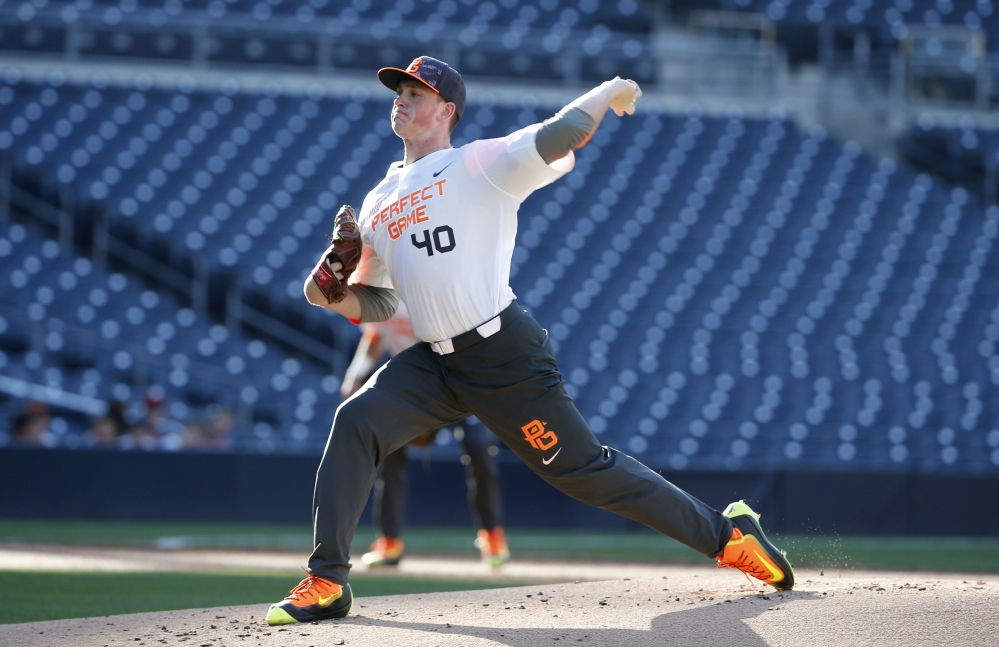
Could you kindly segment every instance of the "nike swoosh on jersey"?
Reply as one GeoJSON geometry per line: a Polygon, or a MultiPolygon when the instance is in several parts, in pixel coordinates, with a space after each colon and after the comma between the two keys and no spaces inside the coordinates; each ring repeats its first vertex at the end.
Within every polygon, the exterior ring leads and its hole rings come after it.
{"type": "Polygon", "coordinates": [[[432,174],[432,175],[435,179],[437,177],[446,170],[449,166],[453,164],[453,161],[440,170],[432,174]]]}
{"type": "Polygon", "coordinates": [[[549,465],[557,456],[560,452],[562,448],[559,448],[554,455],[547,459],[543,459],[542,461],[545,466],[549,465]]]}

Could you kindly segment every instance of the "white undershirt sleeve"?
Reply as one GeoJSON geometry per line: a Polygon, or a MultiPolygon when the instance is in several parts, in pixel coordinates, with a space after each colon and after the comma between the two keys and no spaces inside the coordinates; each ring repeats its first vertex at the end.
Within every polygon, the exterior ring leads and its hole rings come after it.
{"type": "Polygon", "coordinates": [[[574,155],[572,151],[550,165],[545,162],[537,151],[536,136],[542,124],[534,124],[511,134],[504,138],[478,141],[474,149],[476,160],[486,178],[500,190],[522,201],[534,191],[553,182],[572,169],[574,165],[574,155]]]}

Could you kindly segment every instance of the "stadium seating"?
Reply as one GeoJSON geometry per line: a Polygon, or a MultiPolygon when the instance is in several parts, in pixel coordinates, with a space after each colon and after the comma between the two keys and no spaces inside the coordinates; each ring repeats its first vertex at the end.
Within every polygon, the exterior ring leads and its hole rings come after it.
{"type": "Polygon", "coordinates": [[[339,19],[346,26],[359,23],[380,23],[388,28],[404,23],[424,24],[437,30],[464,24],[481,30],[492,25],[508,25],[513,32],[520,28],[549,28],[561,24],[560,28],[591,27],[601,25],[619,32],[646,32],[650,30],[648,6],[637,0],[625,0],[613,3],[601,3],[596,0],[582,0],[578,2],[509,0],[482,2],[469,0],[355,0],[346,3],[312,0],[306,3],[248,0],[125,0],[118,2],[107,0],[46,3],[43,7],[56,9],[70,22],[82,15],[92,14],[103,17],[108,24],[114,24],[124,16],[152,13],[165,19],[204,14],[215,20],[228,17],[245,17],[264,22],[274,17],[293,16],[305,25],[318,17],[339,19]]]}
{"type": "Polygon", "coordinates": [[[989,49],[996,50],[995,36],[999,31],[999,17],[993,2],[988,0],[720,0],[716,4],[717,8],[760,13],[791,31],[796,27],[814,26],[826,23],[849,29],[870,29],[875,37],[874,44],[893,45],[904,36],[906,24],[936,27],[944,25],[963,26],[969,29],[982,30],[987,34],[989,49]]]}
{"type": "MultiPolygon", "coordinates": [[[[570,393],[600,439],[655,465],[675,469],[777,467],[994,470],[999,468],[999,412],[987,394],[999,384],[999,287],[993,245],[999,229],[999,213],[962,188],[950,189],[889,159],[874,159],[853,142],[838,142],[819,126],[803,133],[779,113],[768,118],[645,111],[628,120],[609,116],[566,178],[532,195],[523,205],[512,273],[515,293],[551,333],[570,393]]],[[[73,186],[81,198],[107,206],[114,227],[133,229],[140,244],[159,238],[203,260],[216,271],[238,268],[247,289],[265,292],[276,304],[296,302],[332,211],[343,202],[357,203],[401,150],[387,126],[388,96],[246,92],[229,83],[216,91],[154,87],[139,77],[132,87],[113,86],[100,78],[79,86],[55,74],[46,82],[28,81],[9,69],[0,80],[0,153],[10,156],[17,171],[73,186]]],[[[97,266],[9,219],[0,226],[0,273],[5,296],[0,374],[106,400],[154,383],[166,389],[180,419],[214,400],[248,412],[242,434],[250,448],[279,451],[318,449],[331,419],[337,382],[323,368],[179,306],[170,294],[151,291],[126,274],[97,266]],[[66,359],[85,346],[94,356],[66,359]]],[[[472,98],[453,143],[503,134],[551,115],[528,96],[522,106],[497,105],[472,98]]]]}
{"type": "Polygon", "coordinates": [[[0,5],[0,50],[60,53],[84,56],[183,61],[198,60],[221,64],[259,64],[328,69],[370,69],[373,61],[387,65],[402,65],[418,55],[442,51],[468,75],[558,81],[568,78],[603,79],[617,75],[647,82],[655,76],[646,38],[654,25],[649,7],[638,0],[622,0],[610,3],[593,0],[528,2],[524,0],[374,0],[286,2],[279,0],[82,0],[62,1],[23,5],[22,9],[0,5]]]}
{"type": "Polygon", "coordinates": [[[899,151],[913,166],[980,194],[995,193],[995,175],[999,166],[999,131],[977,128],[973,117],[969,114],[959,118],[957,126],[941,126],[930,113],[924,113],[899,137],[897,146],[899,151]]]}
{"type": "MultiPolygon", "coordinates": [[[[177,425],[158,447],[179,449],[183,423],[198,422],[210,407],[220,405],[239,414],[240,422],[235,440],[240,447],[262,451],[315,451],[325,444],[325,428],[339,397],[339,382],[313,363],[302,361],[262,341],[236,333],[178,304],[173,296],[148,289],[122,273],[108,271],[5,216],[0,221],[0,269],[2,273],[4,301],[0,311],[0,376],[25,384],[38,385],[88,398],[139,403],[150,386],[164,392],[168,415],[177,425]]],[[[81,434],[90,423],[71,408],[56,406],[56,423],[44,442],[51,446],[79,447],[85,442],[81,434]]],[[[7,443],[9,429],[0,428],[0,439],[7,443]]]]}
{"type": "MultiPolygon", "coordinates": [[[[322,401],[334,403],[322,411],[325,420],[339,401],[339,381],[323,373],[316,365],[296,359],[258,339],[247,338],[180,306],[171,295],[147,289],[126,275],[104,269],[4,215],[0,220],[0,264],[4,279],[4,301],[0,309],[0,376],[20,384],[38,385],[92,399],[140,402],[148,387],[164,391],[173,430],[158,446],[178,449],[183,422],[200,422],[210,407],[220,405],[241,415],[236,441],[243,447],[265,451],[297,451],[314,450],[325,443],[325,424],[310,426],[322,401]]],[[[56,423],[44,441],[51,446],[79,447],[86,441],[80,436],[90,422],[56,400],[56,423]]],[[[9,441],[8,418],[0,432],[0,440],[9,441]]]]}

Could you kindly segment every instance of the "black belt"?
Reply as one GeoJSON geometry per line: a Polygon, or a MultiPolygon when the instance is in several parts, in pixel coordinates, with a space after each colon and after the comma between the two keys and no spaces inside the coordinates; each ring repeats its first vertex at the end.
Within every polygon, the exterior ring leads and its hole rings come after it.
{"type": "Polygon", "coordinates": [[[525,311],[518,305],[516,299],[498,315],[473,329],[451,338],[436,342],[430,342],[431,348],[440,355],[446,355],[466,349],[495,334],[518,318],[525,311]]]}

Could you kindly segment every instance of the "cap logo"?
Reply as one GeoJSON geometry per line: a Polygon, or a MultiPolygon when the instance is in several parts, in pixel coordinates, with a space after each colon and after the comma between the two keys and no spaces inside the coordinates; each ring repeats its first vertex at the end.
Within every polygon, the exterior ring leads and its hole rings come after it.
{"type": "Polygon", "coordinates": [[[420,79],[433,88],[436,89],[443,71],[433,58],[426,62],[423,57],[418,57],[412,61],[406,72],[420,79]]]}

